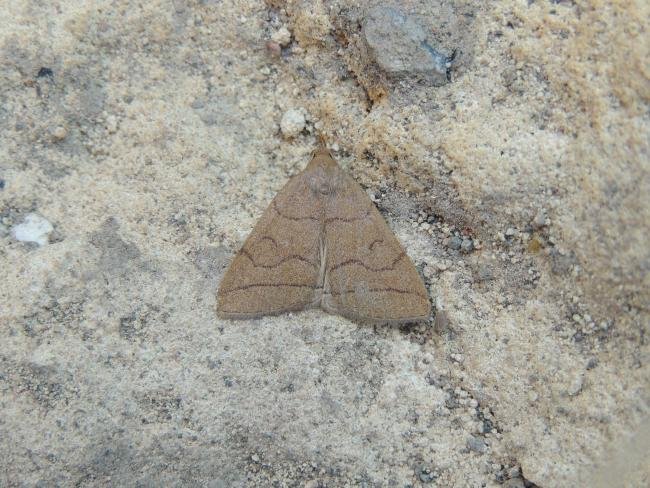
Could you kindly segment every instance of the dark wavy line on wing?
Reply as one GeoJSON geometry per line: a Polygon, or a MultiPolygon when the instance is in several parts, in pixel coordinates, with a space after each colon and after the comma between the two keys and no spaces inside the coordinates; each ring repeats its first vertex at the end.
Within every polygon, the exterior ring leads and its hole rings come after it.
{"type": "Polygon", "coordinates": [[[374,268],[357,259],[350,259],[333,266],[328,270],[331,272],[343,267],[353,265],[359,265],[366,269],[370,271],[376,272],[387,271],[391,271],[395,270],[396,264],[403,259],[407,255],[403,250],[393,261],[389,266],[382,267],[378,268],[374,268]]]}
{"type": "Polygon", "coordinates": [[[294,259],[308,264],[313,267],[316,267],[316,264],[300,255],[296,254],[293,254],[280,259],[280,260],[275,263],[267,265],[257,263],[252,255],[246,249],[242,249],[239,253],[246,257],[250,260],[254,267],[258,268],[262,268],[271,269],[277,267],[286,262],[294,259]]]}
{"type": "Polygon", "coordinates": [[[226,290],[219,290],[219,294],[225,294],[257,287],[272,287],[276,288],[283,287],[288,287],[305,288],[314,289],[319,288],[315,285],[305,284],[281,283],[253,283],[251,284],[244,285],[226,290]]]}
{"type": "Polygon", "coordinates": [[[277,201],[274,199],[272,203],[272,207],[277,214],[284,218],[288,220],[299,221],[305,220],[320,221],[320,218],[312,216],[307,216],[297,217],[288,215],[284,213],[278,208],[277,201]]]}
{"type": "Polygon", "coordinates": [[[372,241],[368,247],[368,249],[372,251],[374,246],[377,244],[380,244],[384,242],[383,239],[376,239],[372,241]]]}
{"type": "Polygon", "coordinates": [[[348,223],[357,221],[365,219],[370,215],[370,209],[368,209],[363,215],[355,217],[348,217],[350,218],[342,217],[332,217],[328,218],[325,220],[325,224],[328,224],[334,222],[343,222],[348,223]]]}
{"type": "MultiPolygon", "coordinates": [[[[409,290],[403,290],[395,288],[389,287],[383,288],[368,288],[362,292],[390,292],[402,294],[408,294],[415,295],[426,300],[429,298],[422,294],[415,291],[409,290]]],[[[361,291],[356,289],[346,289],[348,290],[336,291],[330,291],[329,293],[325,293],[333,296],[337,296],[349,293],[357,293],[361,291]]]]}
{"type": "Polygon", "coordinates": [[[276,247],[278,247],[277,241],[272,237],[266,235],[256,240],[256,242],[261,242],[265,240],[267,240],[271,241],[274,245],[276,247]]]}

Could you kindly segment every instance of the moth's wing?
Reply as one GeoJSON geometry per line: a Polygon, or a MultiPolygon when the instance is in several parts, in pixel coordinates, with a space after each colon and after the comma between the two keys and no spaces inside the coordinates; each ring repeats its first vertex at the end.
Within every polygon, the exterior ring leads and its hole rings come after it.
{"type": "Polygon", "coordinates": [[[227,270],[221,282],[217,295],[217,313],[221,318],[244,319],[310,308],[317,302],[316,293],[320,269],[319,235],[321,230],[322,202],[308,187],[303,172],[290,180],[269,205],[227,270]]]}
{"type": "Polygon", "coordinates": [[[426,289],[414,265],[381,215],[361,187],[347,175],[343,175],[343,184],[341,190],[326,201],[325,238],[326,271],[322,307],[326,310],[361,322],[393,324],[426,320],[430,314],[430,303],[426,289]]]}

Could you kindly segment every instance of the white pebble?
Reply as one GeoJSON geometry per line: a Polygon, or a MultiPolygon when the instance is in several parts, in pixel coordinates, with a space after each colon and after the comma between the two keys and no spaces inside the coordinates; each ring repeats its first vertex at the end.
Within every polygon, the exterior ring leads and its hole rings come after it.
{"type": "Polygon", "coordinates": [[[23,222],[13,227],[11,231],[13,237],[17,240],[23,242],[32,242],[36,243],[40,246],[47,244],[48,240],[48,234],[53,231],[53,226],[49,221],[35,213],[27,214],[23,222]]]}
{"type": "Polygon", "coordinates": [[[423,273],[426,278],[431,279],[435,276],[436,272],[436,269],[432,266],[428,264],[424,266],[423,273]]]}
{"type": "Polygon", "coordinates": [[[60,141],[66,138],[68,133],[66,128],[62,126],[58,126],[53,130],[52,135],[54,141],[60,141]]]}
{"type": "Polygon", "coordinates": [[[281,46],[285,46],[289,44],[291,40],[291,34],[289,30],[285,27],[281,27],[278,31],[274,32],[271,37],[272,40],[277,43],[281,46]]]}
{"type": "Polygon", "coordinates": [[[583,382],[584,378],[582,374],[581,374],[575,378],[572,382],[567,391],[570,396],[576,396],[582,390],[583,386],[583,382]]]}
{"type": "Polygon", "coordinates": [[[540,209],[536,214],[533,220],[532,224],[534,228],[539,229],[547,225],[547,221],[545,213],[543,209],[540,209]]]}
{"type": "Polygon", "coordinates": [[[112,134],[116,132],[118,127],[118,122],[117,118],[113,115],[109,115],[106,119],[106,123],[105,125],[108,132],[112,134]]]}
{"type": "Polygon", "coordinates": [[[284,114],[280,123],[280,127],[283,135],[287,138],[291,138],[296,136],[305,128],[306,122],[305,117],[302,111],[298,109],[289,109],[284,114]]]}

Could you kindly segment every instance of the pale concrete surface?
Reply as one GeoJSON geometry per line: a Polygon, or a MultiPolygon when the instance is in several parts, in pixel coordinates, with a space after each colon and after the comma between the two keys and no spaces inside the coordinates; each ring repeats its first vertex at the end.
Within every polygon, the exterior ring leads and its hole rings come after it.
{"type": "Polygon", "coordinates": [[[362,35],[364,11],[380,2],[322,2],[225,0],[124,2],[4,0],[0,28],[0,476],[1,486],[443,486],[583,486],[603,472],[619,486],[648,486],[648,421],[650,414],[648,362],[649,245],[649,92],[648,2],[399,2],[402,10],[425,30],[431,45],[444,54],[458,48],[451,82],[437,88],[416,78],[390,79],[376,67],[362,35]],[[326,137],[342,164],[370,193],[422,273],[439,312],[435,324],[397,329],[365,327],[316,311],[246,322],[221,321],[214,314],[215,294],[222,271],[276,191],[307,162],[319,131],[326,137]],[[46,242],[17,241],[15,230],[32,213],[53,225],[46,242]],[[292,123],[285,138],[279,124],[290,109],[305,116],[304,129],[292,123]]]}

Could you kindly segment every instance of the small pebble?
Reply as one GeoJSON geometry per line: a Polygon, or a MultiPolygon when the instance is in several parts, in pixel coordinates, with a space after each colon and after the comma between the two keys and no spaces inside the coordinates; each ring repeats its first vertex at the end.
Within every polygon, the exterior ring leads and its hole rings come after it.
{"type": "Polygon", "coordinates": [[[532,222],[532,227],[535,229],[539,229],[545,226],[546,224],[546,215],[544,211],[540,209],[535,216],[532,222]]]}
{"type": "Polygon", "coordinates": [[[463,239],[461,243],[461,251],[467,253],[471,252],[474,248],[473,241],[470,239],[463,239]]]}
{"type": "Polygon", "coordinates": [[[433,481],[436,477],[434,472],[427,468],[423,468],[420,470],[419,477],[420,481],[424,483],[429,483],[433,481]]]}
{"type": "Polygon", "coordinates": [[[464,361],[464,356],[461,354],[451,354],[450,356],[452,360],[458,363],[463,363],[464,361]]]}
{"type": "Polygon", "coordinates": [[[61,126],[57,126],[52,132],[52,137],[55,142],[61,141],[65,139],[67,136],[67,131],[65,127],[61,126]]]}
{"type": "Polygon", "coordinates": [[[267,51],[272,57],[280,57],[282,53],[282,51],[281,47],[277,42],[270,40],[268,41],[265,43],[267,51]]]}
{"type": "Polygon", "coordinates": [[[37,78],[48,77],[53,78],[54,74],[52,69],[48,67],[41,67],[38,72],[37,74],[37,78]]]}
{"type": "Polygon", "coordinates": [[[117,130],[118,126],[118,122],[117,118],[113,115],[109,115],[106,119],[106,123],[105,126],[109,133],[115,133],[117,130]]]}
{"type": "Polygon", "coordinates": [[[515,235],[516,234],[516,230],[515,229],[510,227],[505,232],[505,236],[507,237],[511,237],[515,235]]]}
{"type": "Polygon", "coordinates": [[[490,281],[494,279],[494,273],[491,266],[490,266],[486,264],[482,264],[479,266],[478,273],[478,277],[479,281],[490,281]]]}
{"type": "Polygon", "coordinates": [[[11,229],[12,236],[17,240],[23,242],[32,242],[42,246],[48,243],[48,236],[53,230],[53,226],[49,221],[35,213],[27,214],[22,223],[15,226],[11,229]]]}
{"type": "Polygon", "coordinates": [[[467,440],[467,448],[473,451],[481,454],[485,453],[487,449],[487,445],[483,439],[479,437],[469,436],[467,440]]]}
{"type": "Polygon", "coordinates": [[[298,135],[305,127],[306,121],[302,111],[298,109],[289,109],[284,114],[280,122],[280,126],[282,133],[285,138],[292,138],[298,135]]]}
{"type": "Polygon", "coordinates": [[[260,460],[259,456],[257,454],[253,454],[251,457],[251,460],[256,463],[258,463],[260,460]]]}
{"type": "Polygon", "coordinates": [[[440,333],[448,329],[449,325],[449,319],[446,313],[443,309],[438,309],[435,316],[434,323],[434,327],[437,332],[440,333]]]}
{"type": "Polygon", "coordinates": [[[289,30],[285,27],[281,27],[278,31],[274,32],[271,37],[271,40],[277,43],[281,46],[287,46],[291,41],[291,34],[289,30]]]}
{"type": "Polygon", "coordinates": [[[432,279],[436,274],[436,269],[432,266],[428,264],[424,266],[423,272],[424,276],[428,279],[432,279]]]}
{"type": "Polygon", "coordinates": [[[460,250],[462,245],[462,240],[459,236],[454,236],[449,239],[448,243],[448,247],[454,250],[460,250]]]}
{"type": "Polygon", "coordinates": [[[578,375],[574,380],[569,387],[567,391],[567,393],[571,396],[575,396],[579,394],[583,387],[583,375],[578,375]]]}

